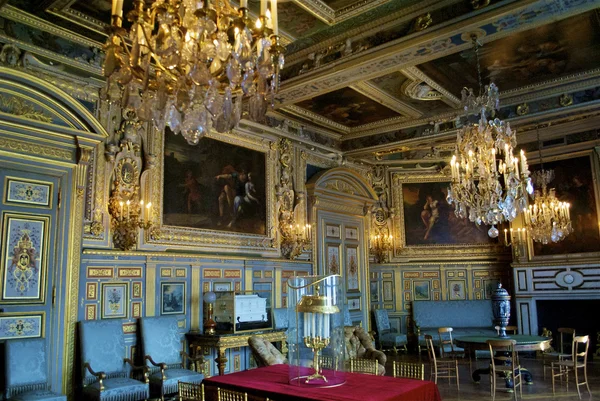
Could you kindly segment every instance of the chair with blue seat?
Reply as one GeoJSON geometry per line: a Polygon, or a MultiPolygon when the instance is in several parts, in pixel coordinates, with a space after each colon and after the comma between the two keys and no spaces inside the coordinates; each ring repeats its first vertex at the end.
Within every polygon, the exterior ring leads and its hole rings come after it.
{"type": "Polygon", "coordinates": [[[135,366],[130,358],[125,358],[126,349],[122,321],[118,319],[106,319],[81,322],[79,324],[83,387],[83,399],[93,401],[128,401],[147,400],[149,396],[148,368],[142,366],[135,366]],[[142,381],[132,378],[131,374],[137,371],[141,373],[142,381]]]}
{"type": "Polygon", "coordinates": [[[274,308],[273,311],[273,325],[274,329],[288,329],[289,324],[288,317],[288,309],[286,308],[274,308]]]}
{"type": "Polygon", "coordinates": [[[141,345],[143,350],[144,360],[151,371],[149,375],[151,394],[164,400],[164,395],[178,393],[178,381],[196,384],[202,383],[204,375],[187,368],[188,362],[199,362],[202,367],[204,360],[202,356],[192,357],[182,350],[183,337],[178,325],[179,318],[175,316],[160,316],[158,317],[147,317],[140,319],[141,345]]]}
{"type": "Polygon", "coordinates": [[[398,333],[396,329],[391,327],[389,320],[388,311],[384,309],[374,309],[375,318],[375,322],[378,340],[379,340],[379,344],[382,350],[387,349],[393,349],[396,354],[397,350],[400,346],[407,352],[407,335],[398,333]]]}
{"type": "Polygon", "coordinates": [[[42,338],[33,338],[31,339],[23,339],[7,340],[5,348],[5,361],[4,365],[5,381],[4,399],[11,401],[67,401],[66,396],[58,393],[52,392],[49,387],[47,374],[48,368],[46,353],[46,340],[42,338]]]}

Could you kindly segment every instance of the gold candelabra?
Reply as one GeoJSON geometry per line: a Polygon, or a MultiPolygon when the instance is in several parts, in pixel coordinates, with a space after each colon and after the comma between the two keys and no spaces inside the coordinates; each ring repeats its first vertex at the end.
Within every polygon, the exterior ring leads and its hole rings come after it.
{"type": "Polygon", "coordinates": [[[310,224],[303,225],[285,224],[280,225],[281,241],[281,250],[283,256],[289,259],[293,259],[297,257],[302,253],[311,249],[312,249],[312,228],[310,224]]]}
{"type": "Polygon", "coordinates": [[[376,234],[371,236],[370,241],[370,253],[375,257],[375,263],[383,263],[387,262],[389,253],[393,247],[393,236],[389,235],[376,234]]]}
{"type": "Polygon", "coordinates": [[[153,231],[154,227],[152,220],[152,202],[145,204],[141,199],[139,203],[129,200],[125,201],[111,202],[111,213],[112,217],[111,224],[113,231],[113,242],[115,246],[122,250],[129,250],[135,247],[137,243],[139,230],[153,231]]]}
{"type": "Polygon", "coordinates": [[[334,305],[332,297],[320,294],[320,287],[317,283],[314,294],[303,295],[296,307],[296,312],[305,314],[303,316],[304,325],[303,330],[304,335],[303,338],[304,344],[313,351],[313,363],[314,373],[306,378],[305,383],[320,379],[327,383],[328,380],[323,374],[320,361],[320,352],[330,344],[330,328],[331,322],[330,315],[341,312],[338,306],[334,305]]]}
{"type": "Polygon", "coordinates": [[[314,373],[306,378],[305,382],[308,383],[313,380],[322,379],[325,383],[329,380],[322,374],[321,359],[319,355],[322,349],[326,348],[329,345],[330,339],[319,336],[314,337],[310,336],[303,337],[304,343],[307,347],[312,349],[313,353],[313,367],[315,371],[314,373]]]}
{"type": "Polygon", "coordinates": [[[504,229],[505,246],[508,247],[512,246],[513,253],[515,257],[520,257],[522,253],[521,252],[521,248],[522,244],[526,242],[527,234],[527,230],[524,228],[517,228],[516,232],[512,227],[510,230],[504,229]],[[510,235],[510,242],[509,239],[509,233],[510,235]]]}

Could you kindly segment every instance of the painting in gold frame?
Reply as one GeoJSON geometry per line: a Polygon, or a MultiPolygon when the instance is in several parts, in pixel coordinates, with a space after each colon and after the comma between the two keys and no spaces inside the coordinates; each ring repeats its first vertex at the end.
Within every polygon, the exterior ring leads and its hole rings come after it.
{"type": "MultiPolygon", "coordinates": [[[[193,249],[197,251],[260,254],[264,256],[277,256],[279,251],[275,244],[274,231],[275,221],[275,192],[265,190],[275,186],[277,162],[275,145],[256,134],[251,133],[242,123],[239,128],[229,133],[209,133],[203,138],[218,143],[222,143],[222,149],[227,146],[239,150],[236,165],[247,172],[255,173],[254,169],[260,172],[251,180],[256,180],[255,195],[260,192],[259,203],[251,215],[242,225],[241,214],[234,223],[231,213],[221,219],[219,208],[219,194],[213,199],[212,218],[203,225],[188,226],[173,224],[173,220],[168,219],[169,225],[164,218],[167,196],[165,192],[170,190],[168,178],[165,174],[166,166],[157,173],[141,179],[151,179],[151,187],[159,189],[150,196],[156,206],[158,229],[155,234],[144,238],[145,242],[154,246],[175,249],[193,249]],[[253,157],[245,164],[240,155],[245,151],[253,157]]],[[[220,183],[230,178],[232,173],[223,172],[222,152],[203,163],[202,181],[220,188],[220,183]],[[209,160],[217,160],[214,164],[209,160]],[[228,177],[215,178],[224,175],[228,177]]],[[[164,143],[171,143],[173,134],[169,132],[157,132],[156,141],[162,145],[163,152],[169,152],[164,143]]],[[[173,155],[164,153],[158,157],[168,158],[173,155]]],[[[227,196],[221,203],[227,208],[227,196]]],[[[241,185],[239,185],[240,198],[245,198],[241,193],[241,185]]],[[[182,207],[187,208],[187,197],[182,207]]],[[[185,185],[185,176],[180,184],[185,185]]],[[[195,206],[192,201],[192,213],[195,206]]]]}
{"type": "MultiPolygon", "coordinates": [[[[600,227],[597,223],[599,214],[598,187],[596,183],[598,174],[597,161],[592,153],[551,161],[544,161],[544,170],[554,169],[554,178],[548,186],[555,189],[557,198],[561,201],[569,202],[571,206],[570,211],[573,232],[561,241],[556,243],[543,244],[539,242],[530,241],[530,252],[534,259],[558,259],[566,257],[587,257],[600,255],[600,227]]],[[[530,168],[532,172],[540,170],[542,165],[531,163],[530,168]]]]}
{"type": "Polygon", "coordinates": [[[473,223],[465,219],[458,219],[455,215],[452,207],[446,201],[445,194],[450,183],[450,177],[438,172],[427,172],[410,174],[393,172],[392,177],[393,186],[392,197],[393,208],[399,211],[394,218],[394,225],[396,232],[394,238],[394,257],[402,257],[431,258],[431,255],[453,257],[475,257],[506,252],[503,246],[499,245],[497,239],[491,239],[487,234],[487,227],[478,227],[473,223]]]}

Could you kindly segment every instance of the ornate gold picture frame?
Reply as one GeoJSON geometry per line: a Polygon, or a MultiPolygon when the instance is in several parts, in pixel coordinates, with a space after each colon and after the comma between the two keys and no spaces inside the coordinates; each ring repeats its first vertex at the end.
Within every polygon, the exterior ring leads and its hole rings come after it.
{"type": "MultiPolygon", "coordinates": [[[[159,235],[145,238],[147,243],[173,249],[192,249],[196,251],[261,254],[275,256],[278,252],[275,239],[275,191],[269,189],[275,188],[276,162],[276,147],[273,142],[239,131],[229,133],[221,133],[217,135],[210,133],[205,136],[210,140],[221,142],[225,146],[247,149],[249,154],[261,154],[264,165],[260,169],[263,176],[254,178],[259,179],[264,191],[260,198],[261,205],[260,218],[263,223],[262,229],[253,231],[241,229],[236,233],[231,220],[214,222],[205,228],[198,228],[182,225],[165,224],[165,214],[170,210],[165,201],[173,197],[165,195],[173,187],[165,175],[166,164],[165,159],[174,155],[163,154],[159,159],[163,161],[152,178],[152,187],[157,189],[151,195],[158,206],[159,235]],[[218,223],[225,224],[222,228],[218,223]]],[[[212,155],[217,157],[215,164],[202,164],[205,171],[203,179],[215,185],[226,179],[222,173],[224,160],[218,155],[212,155]]],[[[169,132],[162,132],[157,134],[158,143],[162,143],[161,152],[167,152],[165,146],[166,136],[175,135],[169,132]]],[[[188,163],[198,165],[199,159],[178,161],[184,166],[188,163]]],[[[214,200],[215,205],[226,205],[229,198],[220,203],[218,195],[214,200]]],[[[248,166],[256,166],[257,160],[248,160],[248,166]]],[[[182,194],[185,187],[185,175],[181,182],[182,194]]],[[[186,157],[192,157],[193,152],[188,152],[186,157]]],[[[210,153],[210,149],[203,149],[204,153],[210,153]]],[[[227,178],[231,178],[231,171],[227,178]]],[[[202,142],[198,146],[202,146],[202,142]]]]}
{"type": "Polygon", "coordinates": [[[392,172],[393,189],[392,194],[392,202],[393,208],[396,212],[394,216],[394,258],[431,258],[432,255],[450,257],[478,257],[506,252],[505,248],[498,244],[498,240],[489,238],[487,234],[488,227],[483,226],[479,227],[467,220],[463,221],[455,217],[453,207],[446,202],[444,190],[449,186],[450,177],[438,172],[408,173],[392,172]]]}

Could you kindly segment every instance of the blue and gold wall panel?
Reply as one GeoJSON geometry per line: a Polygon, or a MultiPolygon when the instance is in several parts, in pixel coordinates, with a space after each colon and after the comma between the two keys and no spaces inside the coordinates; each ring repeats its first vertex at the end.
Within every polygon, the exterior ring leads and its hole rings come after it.
{"type": "MultiPolygon", "coordinates": [[[[180,317],[181,334],[194,330],[202,332],[205,313],[202,298],[204,291],[236,291],[251,290],[272,292],[272,307],[280,307],[285,304],[286,294],[281,291],[288,278],[297,275],[309,275],[312,271],[312,263],[277,260],[229,258],[225,259],[203,256],[180,254],[174,257],[166,253],[121,252],[85,250],[82,260],[82,273],[80,277],[79,320],[87,320],[115,318],[122,320],[127,344],[126,356],[135,355],[138,335],[136,319],[148,316],[175,315],[180,317]]],[[[243,370],[253,366],[248,347],[227,349],[227,372],[243,370]]],[[[215,350],[203,349],[206,362],[207,374],[212,375],[218,372],[215,350]]]]}
{"type": "Polygon", "coordinates": [[[510,267],[508,262],[496,262],[475,261],[469,262],[428,263],[386,264],[376,265],[371,263],[370,270],[371,309],[387,309],[391,325],[403,333],[412,332],[411,306],[413,300],[444,301],[490,299],[491,293],[497,282],[501,282],[511,293],[512,283],[510,267]]]}

